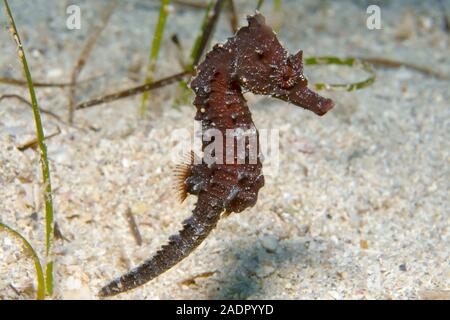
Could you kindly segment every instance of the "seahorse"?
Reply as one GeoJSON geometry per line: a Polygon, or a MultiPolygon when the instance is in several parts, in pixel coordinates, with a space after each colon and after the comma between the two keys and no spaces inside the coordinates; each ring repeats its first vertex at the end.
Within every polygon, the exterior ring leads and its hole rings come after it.
{"type": "MultiPolygon", "coordinates": [[[[202,132],[215,129],[225,137],[228,129],[240,129],[244,131],[252,131],[256,137],[256,156],[250,162],[249,141],[245,141],[245,152],[241,159],[236,155],[237,147],[227,141],[223,143],[223,153],[216,149],[212,161],[206,162],[204,154],[202,161],[189,163],[180,174],[182,198],[192,193],[198,197],[192,216],[183,222],[183,227],[178,234],[170,237],[168,243],[142,264],[103,287],[99,293],[101,297],[112,296],[140,286],[157,277],[187,257],[194,249],[200,245],[217,224],[221,216],[236,212],[240,212],[255,205],[259,191],[264,185],[264,177],[262,173],[262,156],[259,149],[259,137],[242,91],[249,91],[256,94],[269,95],[312,111],[318,115],[323,115],[333,107],[332,100],[325,98],[307,88],[308,81],[303,74],[302,51],[290,56],[278,40],[276,34],[265,22],[265,18],[258,11],[255,15],[247,17],[248,26],[243,27],[223,44],[218,44],[206,55],[204,60],[196,69],[196,74],[189,85],[195,94],[196,120],[202,121],[202,132]],[[231,151],[233,155],[229,161],[225,155],[231,151]]],[[[202,151],[206,150],[209,141],[202,141],[202,151]]]]}

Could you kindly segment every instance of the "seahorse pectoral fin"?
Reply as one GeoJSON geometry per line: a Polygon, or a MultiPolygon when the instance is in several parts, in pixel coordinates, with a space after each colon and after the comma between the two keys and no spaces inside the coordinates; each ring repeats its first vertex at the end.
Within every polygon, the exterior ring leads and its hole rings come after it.
{"type": "Polygon", "coordinates": [[[138,287],[157,277],[174,266],[188,256],[194,249],[200,245],[207,236],[215,227],[221,215],[222,208],[214,208],[210,206],[205,206],[200,209],[198,203],[194,213],[189,219],[184,221],[182,230],[176,235],[170,237],[168,244],[164,245],[154,256],[129,272],[114,280],[102,288],[99,293],[99,297],[104,297],[113,296],[118,294],[138,287]],[[208,208],[208,212],[202,209],[208,208]]]}

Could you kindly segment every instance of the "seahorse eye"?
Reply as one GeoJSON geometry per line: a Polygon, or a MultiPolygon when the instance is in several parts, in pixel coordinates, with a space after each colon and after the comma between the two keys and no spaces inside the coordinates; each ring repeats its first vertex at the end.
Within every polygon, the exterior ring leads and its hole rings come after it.
{"type": "Polygon", "coordinates": [[[282,72],[279,79],[280,83],[280,87],[284,89],[288,89],[294,86],[296,82],[295,79],[294,75],[294,71],[290,67],[286,67],[282,72]]]}
{"type": "Polygon", "coordinates": [[[295,80],[292,76],[288,74],[284,74],[282,77],[282,80],[280,86],[284,89],[288,89],[294,86],[295,84],[295,80]]]}

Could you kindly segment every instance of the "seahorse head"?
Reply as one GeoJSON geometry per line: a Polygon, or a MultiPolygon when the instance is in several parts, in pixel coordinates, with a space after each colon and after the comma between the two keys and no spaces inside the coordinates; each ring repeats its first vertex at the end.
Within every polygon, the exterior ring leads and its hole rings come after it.
{"type": "Polygon", "coordinates": [[[302,50],[292,55],[285,50],[278,40],[275,33],[270,27],[265,24],[265,18],[258,13],[248,17],[248,26],[241,28],[235,36],[235,56],[233,64],[233,72],[235,79],[244,88],[254,93],[272,96],[312,111],[319,115],[323,115],[333,107],[333,101],[323,97],[312,91],[307,87],[308,82],[303,73],[302,50]]]}

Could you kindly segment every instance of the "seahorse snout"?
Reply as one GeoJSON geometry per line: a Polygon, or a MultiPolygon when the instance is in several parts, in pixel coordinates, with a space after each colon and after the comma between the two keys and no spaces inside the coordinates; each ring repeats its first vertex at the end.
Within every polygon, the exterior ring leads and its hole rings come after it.
{"type": "Polygon", "coordinates": [[[313,112],[320,116],[324,115],[324,114],[334,107],[334,103],[331,99],[323,97],[306,87],[301,87],[297,88],[293,88],[286,97],[279,97],[282,99],[313,112]]]}

